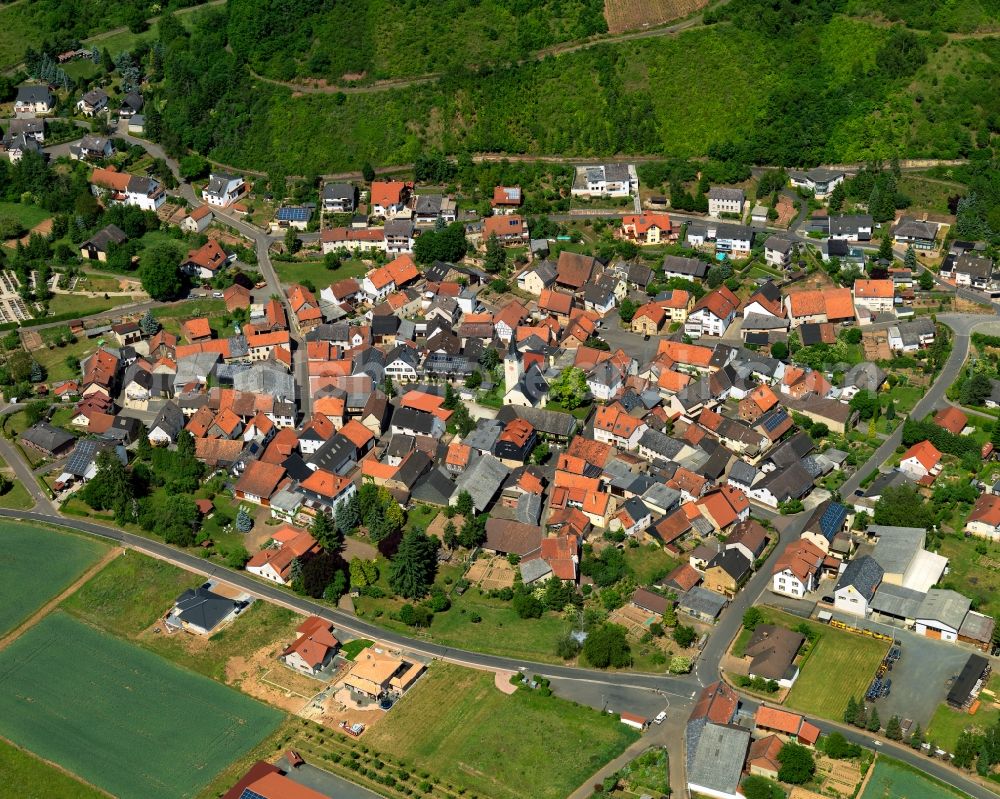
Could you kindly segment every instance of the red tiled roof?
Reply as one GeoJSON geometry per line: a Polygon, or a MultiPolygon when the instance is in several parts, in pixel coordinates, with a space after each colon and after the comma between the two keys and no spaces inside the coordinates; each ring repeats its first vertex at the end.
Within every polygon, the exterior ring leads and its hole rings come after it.
{"type": "Polygon", "coordinates": [[[914,457],[928,471],[934,468],[941,460],[941,453],[929,440],[925,440],[912,445],[902,456],[900,461],[904,461],[914,457]]]}
{"type": "Polygon", "coordinates": [[[937,412],[933,419],[934,423],[948,431],[957,435],[964,429],[968,421],[967,415],[958,408],[949,405],[937,412]]]}

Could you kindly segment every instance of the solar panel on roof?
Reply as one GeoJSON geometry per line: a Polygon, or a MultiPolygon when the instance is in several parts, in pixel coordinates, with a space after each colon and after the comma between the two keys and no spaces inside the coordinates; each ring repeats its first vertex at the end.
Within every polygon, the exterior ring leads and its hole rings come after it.
{"type": "Polygon", "coordinates": [[[259,793],[248,787],[243,789],[243,791],[240,795],[239,799],[267,799],[269,798],[259,793]]]}
{"type": "Polygon", "coordinates": [[[823,532],[827,534],[832,531],[838,530],[842,524],[846,508],[838,503],[832,503],[827,508],[820,520],[820,527],[823,532]]]}
{"type": "Polygon", "coordinates": [[[768,432],[773,432],[787,417],[787,413],[782,409],[772,414],[763,420],[762,423],[765,428],[768,432]]]}
{"type": "Polygon", "coordinates": [[[303,207],[283,207],[279,209],[277,217],[280,221],[308,221],[311,215],[311,209],[303,207]]]}

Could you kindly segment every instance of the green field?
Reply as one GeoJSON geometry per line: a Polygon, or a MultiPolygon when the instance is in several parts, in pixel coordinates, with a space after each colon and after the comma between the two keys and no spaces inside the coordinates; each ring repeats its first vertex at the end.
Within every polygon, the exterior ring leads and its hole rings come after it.
{"type": "Polygon", "coordinates": [[[808,714],[830,719],[841,719],[848,696],[861,697],[874,676],[875,671],[888,649],[888,643],[840,630],[815,622],[804,622],[800,618],[769,608],[762,608],[767,621],[791,628],[804,623],[816,631],[819,637],[801,667],[801,671],[784,704],[808,714]],[[837,680],[830,680],[831,673],[839,676],[837,680]]]}
{"type": "Polygon", "coordinates": [[[0,654],[0,734],[122,798],[169,799],[192,796],[217,773],[276,728],[283,714],[213,681],[194,675],[152,654],[96,630],[58,611],[33,627],[0,654]]]}
{"type": "Polygon", "coordinates": [[[322,261],[289,262],[273,261],[274,268],[283,284],[301,283],[305,281],[311,282],[318,292],[332,283],[350,277],[359,277],[365,275],[370,268],[368,264],[358,259],[347,259],[337,270],[330,270],[326,268],[322,261]]]}
{"type": "Polygon", "coordinates": [[[62,799],[103,799],[106,794],[71,777],[36,757],[4,741],[0,741],[0,772],[3,776],[5,786],[27,789],[29,793],[20,795],[31,797],[58,797],[62,799]]]}
{"type": "Polygon", "coordinates": [[[0,496],[0,507],[8,509],[25,510],[32,508],[34,503],[25,486],[14,476],[12,486],[8,491],[0,496]]]}
{"type": "MultiPolygon", "coordinates": [[[[0,202],[0,216],[17,220],[25,230],[29,230],[44,220],[49,218],[53,215],[44,209],[34,205],[8,202],[0,202]]],[[[4,9],[0,9],[1,16],[4,9]]]]}
{"type": "Polygon", "coordinates": [[[522,689],[510,697],[495,688],[493,674],[463,668],[454,664],[434,663],[409,693],[402,698],[384,724],[377,725],[366,736],[366,744],[412,761],[447,781],[492,799],[518,799],[529,796],[539,799],[562,799],[582,784],[594,772],[638,738],[638,733],[622,725],[615,716],[522,689]]]}
{"type": "Polygon", "coordinates": [[[959,735],[967,729],[974,729],[982,734],[988,728],[994,726],[1000,719],[1000,710],[994,708],[983,696],[983,703],[975,714],[970,715],[966,712],[955,710],[945,703],[939,705],[932,718],[927,730],[926,738],[947,752],[954,752],[959,735]]]}
{"type": "Polygon", "coordinates": [[[901,796],[907,799],[968,799],[967,795],[943,783],[904,763],[887,757],[879,756],[875,763],[866,788],[860,799],[896,799],[901,796]]]}
{"type": "Polygon", "coordinates": [[[6,634],[27,618],[36,610],[67,587],[107,551],[107,547],[95,540],[69,533],[60,533],[47,528],[24,525],[4,520],[0,524],[0,546],[8,554],[4,577],[0,584],[0,635],[6,634]]]}

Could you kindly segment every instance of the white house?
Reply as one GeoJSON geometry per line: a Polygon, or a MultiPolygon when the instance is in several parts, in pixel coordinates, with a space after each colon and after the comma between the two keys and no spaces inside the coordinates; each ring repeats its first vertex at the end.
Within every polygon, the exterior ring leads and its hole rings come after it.
{"type": "Polygon", "coordinates": [[[900,462],[899,469],[911,478],[916,481],[929,476],[935,477],[941,471],[941,452],[929,441],[925,440],[917,443],[910,447],[903,455],[900,462]]]}
{"type": "Polygon", "coordinates": [[[96,168],[91,174],[90,183],[94,194],[105,198],[108,203],[132,205],[144,210],[155,211],[165,202],[166,192],[155,179],[148,177],[141,177],[119,172],[113,169],[96,168]]]}
{"type": "Polygon", "coordinates": [[[18,87],[14,107],[15,116],[35,116],[39,114],[48,114],[54,109],[55,99],[45,84],[27,84],[18,87]]]}
{"type": "Polygon", "coordinates": [[[685,320],[685,334],[692,338],[707,336],[721,337],[736,317],[741,301],[725,285],[719,288],[707,294],[696,304],[685,320]]]}
{"type": "Polygon", "coordinates": [[[833,240],[843,240],[851,242],[867,241],[871,239],[874,222],[870,215],[831,216],[828,221],[829,227],[829,238],[833,240]]]}
{"type": "Polygon", "coordinates": [[[711,187],[708,193],[708,215],[717,219],[723,213],[741,215],[745,199],[745,195],[742,189],[718,187],[711,187]]]}
{"type": "Polygon", "coordinates": [[[816,168],[806,171],[790,171],[789,176],[791,185],[796,188],[803,188],[811,192],[818,199],[824,199],[832,193],[836,186],[844,181],[845,173],[840,170],[816,168]]]}
{"type": "Polygon", "coordinates": [[[590,166],[577,166],[576,175],[571,193],[577,196],[626,197],[638,192],[638,178],[635,166],[630,164],[605,164],[590,166]]]}
{"type": "Polygon", "coordinates": [[[835,607],[838,611],[865,618],[869,612],[869,606],[877,588],[882,583],[883,570],[873,558],[867,555],[851,560],[840,574],[834,592],[835,607]]]}
{"type": "Polygon", "coordinates": [[[321,247],[324,254],[342,249],[352,253],[368,251],[386,251],[386,240],[383,228],[378,227],[370,228],[337,227],[322,230],[320,234],[321,247]]]}
{"type": "Polygon", "coordinates": [[[767,264],[775,267],[784,268],[790,265],[791,261],[793,246],[793,242],[780,236],[773,235],[769,237],[765,242],[764,249],[765,261],[767,264]]]}
{"type": "Polygon", "coordinates": [[[244,178],[240,176],[235,176],[222,173],[212,173],[208,183],[201,193],[202,200],[209,205],[221,208],[227,207],[234,203],[246,192],[247,188],[244,178]]]}
{"type": "Polygon", "coordinates": [[[801,598],[818,587],[822,564],[826,553],[810,541],[801,539],[789,545],[772,567],[772,592],[796,598],[801,598]]]}
{"type": "Polygon", "coordinates": [[[76,107],[84,116],[92,117],[107,108],[109,98],[106,92],[98,88],[88,92],[77,102],[76,107]]]}

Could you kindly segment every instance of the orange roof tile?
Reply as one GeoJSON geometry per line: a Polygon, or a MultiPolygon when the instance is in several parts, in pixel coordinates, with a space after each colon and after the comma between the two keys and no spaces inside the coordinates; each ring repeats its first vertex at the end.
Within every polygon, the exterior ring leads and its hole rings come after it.
{"type": "Polygon", "coordinates": [[[928,471],[934,468],[940,461],[942,456],[940,451],[928,440],[924,440],[913,445],[901,456],[901,462],[914,457],[928,471]]]}

